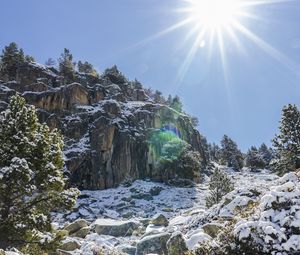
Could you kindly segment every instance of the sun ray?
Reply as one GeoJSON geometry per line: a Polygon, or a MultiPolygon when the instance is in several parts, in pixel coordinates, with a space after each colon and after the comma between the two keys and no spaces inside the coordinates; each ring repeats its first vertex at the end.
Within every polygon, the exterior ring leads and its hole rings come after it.
{"type": "Polygon", "coordinates": [[[284,65],[292,71],[297,75],[299,75],[300,66],[278,50],[265,41],[254,33],[241,24],[237,23],[236,22],[235,26],[239,31],[252,41],[265,52],[270,56],[284,65]]]}

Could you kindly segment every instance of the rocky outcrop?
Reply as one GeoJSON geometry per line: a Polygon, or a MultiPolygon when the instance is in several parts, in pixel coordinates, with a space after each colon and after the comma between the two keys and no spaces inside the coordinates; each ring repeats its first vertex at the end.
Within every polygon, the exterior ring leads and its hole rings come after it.
{"type": "MultiPolygon", "coordinates": [[[[193,150],[200,152],[204,162],[205,158],[202,149],[200,134],[192,125],[189,117],[165,105],[153,103],[143,88],[136,82],[130,82],[123,78],[120,73],[115,77],[107,74],[99,77],[91,77],[91,75],[76,73],[74,83],[63,85],[63,78],[56,69],[33,63],[26,63],[18,68],[15,81],[0,81],[0,109],[5,109],[10,96],[17,92],[22,94],[29,104],[35,105],[38,109],[40,121],[45,122],[52,128],[60,129],[65,139],[65,152],[66,172],[70,177],[71,184],[83,189],[104,189],[117,186],[128,177],[132,179],[145,178],[161,181],[164,176],[157,170],[156,165],[158,157],[151,148],[149,141],[154,140],[159,143],[154,135],[170,130],[177,136],[191,145],[193,150]]],[[[154,195],[148,194],[150,199],[154,195]]]]}
{"type": "Polygon", "coordinates": [[[162,255],[164,254],[168,254],[167,247],[166,245],[169,238],[170,238],[170,234],[166,233],[161,233],[163,234],[159,234],[143,237],[137,244],[136,255],[153,254],[158,254],[162,255]]]}

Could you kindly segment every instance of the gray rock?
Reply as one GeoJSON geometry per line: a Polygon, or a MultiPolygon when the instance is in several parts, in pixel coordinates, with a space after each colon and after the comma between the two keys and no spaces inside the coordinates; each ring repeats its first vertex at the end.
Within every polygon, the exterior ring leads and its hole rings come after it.
{"type": "Polygon", "coordinates": [[[82,228],[88,227],[88,222],[86,220],[82,219],[79,219],[71,223],[64,227],[64,230],[67,230],[69,233],[71,235],[76,232],[82,228]]]}
{"type": "Polygon", "coordinates": [[[90,227],[84,227],[80,229],[79,230],[72,234],[70,235],[73,237],[85,238],[89,232],[90,231],[90,227]]]}
{"type": "Polygon", "coordinates": [[[168,226],[169,222],[166,217],[162,214],[158,214],[154,216],[150,222],[152,224],[156,226],[168,226]]]}
{"type": "Polygon", "coordinates": [[[131,197],[135,199],[143,199],[148,201],[153,200],[153,198],[151,194],[147,193],[135,193],[137,194],[133,194],[131,197]]]}
{"type": "Polygon", "coordinates": [[[65,240],[60,247],[61,250],[69,251],[73,251],[80,248],[81,247],[80,243],[77,240],[71,239],[67,240],[65,240]]]}
{"type": "Polygon", "coordinates": [[[160,194],[160,192],[164,189],[161,187],[157,186],[152,188],[151,188],[149,192],[152,196],[156,196],[160,194]]]}
{"type": "Polygon", "coordinates": [[[129,245],[122,245],[124,246],[119,246],[118,249],[123,253],[130,255],[135,255],[136,253],[136,247],[129,245]]]}
{"type": "Polygon", "coordinates": [[[185,240],[181,232],[174,232],[168,241],[167,244],[168,255],[182,255],[187,254],[188,250],[185,240]]]}
{"type": "Polygon", "coordinates": [[[167,248],[166,245],[167,242],[170,237],[170,234],[166,233],[162,233],[164,234],[159,234],[155,235],[147,236],[141,239],[137,244],[137,246],[136,255],[142,255],[150,253],[160,254],[158,255],[168,254],[167,248]]]}
{"type": "Polygon", "coordinates": [[[223,227],[222,225],[218,223],[215,223],[211,222],[213,223],[208,223],[202,226],[204,232],[209,235],[213,238],[215,238],[219,232],[222,228],[223,227]]]}
{"type": "Polygon", "coordinates": [[[93,223],[93,227],[94,231],[100,235],[109,235],[117,237],[124,236],[128,236],[132,235],[133,231],[137,229],[139,227],[139,223],[138,223],[134,221],[121,221],[109,219],[98,219],[93,223]]]}

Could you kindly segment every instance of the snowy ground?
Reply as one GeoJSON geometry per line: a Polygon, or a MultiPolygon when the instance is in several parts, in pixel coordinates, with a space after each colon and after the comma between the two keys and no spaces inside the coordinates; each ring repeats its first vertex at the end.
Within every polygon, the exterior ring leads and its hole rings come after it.
{"type": "MultiPolygon", "coordinates": [[[[184,234],[189,248],[193,249],[198,241],[209,239],[209,236],[203,233],[201,226],[203,223],[203,218],[213,217],[213,215],[223,213],[216,207],[208,210],[205,205],[205,198],[209,193],[207,180],[202,184],[198,184],[192,188],[178,188],[159,183],[142,180],[137,180],[128,187],[122,186],[113,189],[94,191],[83,191],[73,212],[66,214],[56,214],[55,219],[56,224],[61,226],[67,222],[72,222],[79,218],[83,218],[92,223],[97,219],[106,218],[121,220],[134,220],[138,222],[142,222],[160,213],[166,216],[169,221],[168,227],[151,227],[151,225],[144,229],[142,234],[146,236],[149,232],[158,233],[181,231],[184,234]]],[[[76,238],[82,247],[71,254],[93,254],[93,250],[95,246],[102,247],[107,250],[116,251],[120,251],[123,246],[130,245],[134,246],[141,237],[138,234],[127,237],[115,237],[107,235],[99,235],[96,233],[89,233],[85,239],[76,238]]],[[[279,177],[264,170],[257,173],[253,173],[247,170],[240,172],[235,172],[225,169],[235,183],[235,191],[232,196],[236,196],[254,187],[264,190],[275,180],[279,177]]],[[[224,216],[228,216],[231,210],[230,205],[223,209],[224,216]]],[[[243,203],[243,201],[238,200],[238,203],[243,203]]]]}

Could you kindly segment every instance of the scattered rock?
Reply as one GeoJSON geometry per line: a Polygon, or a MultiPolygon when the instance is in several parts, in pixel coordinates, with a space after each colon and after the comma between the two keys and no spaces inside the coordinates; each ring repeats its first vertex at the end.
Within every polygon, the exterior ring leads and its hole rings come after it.
{"type": "Polygon", "coordinates": [[[97,234],[102,235],[109,235],[117,237],[122,236],[128,236],[132,235],[133,231],[137,229],[139,226],[138,222],[132,221],[121,221],[109,219],[97,219],[93,224],[93,228],[97,234]]]}
{"type": "Polygon", "coordinates": [[[119,246],[119,250],[123,253],[130,255],[135,255],[136,253],[136,247],[129,245],[125,245],[120,247],[119,246]]]}
{"type": "Polygon", "coordinates": [[[174,232],[168,241],[167,244],[168,255],[182,255],[187,254],[188,250],[185,240],[181,232],[174,232]]]}
{"type": "Polygon", "coordinates": [[[161,233],[163,234],[159,234],[143,237],[137,244],[136,255],[142,255],[151,253],[164,254],[168,254],[167,248],[166,245],[167,242],[170,237],[170,234],[166,233],[161,233]]]}
{"type": "Polygon", "coordinates": [[[131,197],[135,199],[143,199],[148,201],[153,200],[153,198],[151,194],[147,193],[135,193],[137,194],[133,194],[131,197]]]}
{"type": "Polygon", "coordinates": [[[169,222],[166,217],[162,214],[158,214],[154,216],[150,222],[152,224],[156,226],[168,226],[169,222]]]}
{"type": "Polygon", "coordinates": [[[69,224],[65,227],[64,226],[64,230],[67,230],[69,233],[71,235],[76,232],[82,228],[88,227],[88,222],[86,220],[82,219],[79,219],[75,221],[74,222],[69,224]]]}
{"type": "Polygon", "coordinates": [[[156,186],[154,187],[152,187],[149,192],[152,196],[156,196],[160,194],[160,192],[164,189],[162,187],[156,186]]]}
{"type": "Polygon", "coordinates": [[[62,244],[60,247],[61,250],[69,251],[73,251],[80,248],[81,246],[79,242],[77,240],[73,239],[66,239],[62,244]]]}
{"type": "Polygon", "coordinates": [[[80,229],[71,235],[73,237],[85,238],[89,232],[90,231],[90,227],[84,227],[80,229]]]}
{"type": "Polygon", "coordinates": [[[222,228],[223,226],[221,224],[217,223],[206,223],[206,224],[202,226],[204,233],[208,234],[209,235],[214,238],[216,237],[218,233],[222,228]]]}

